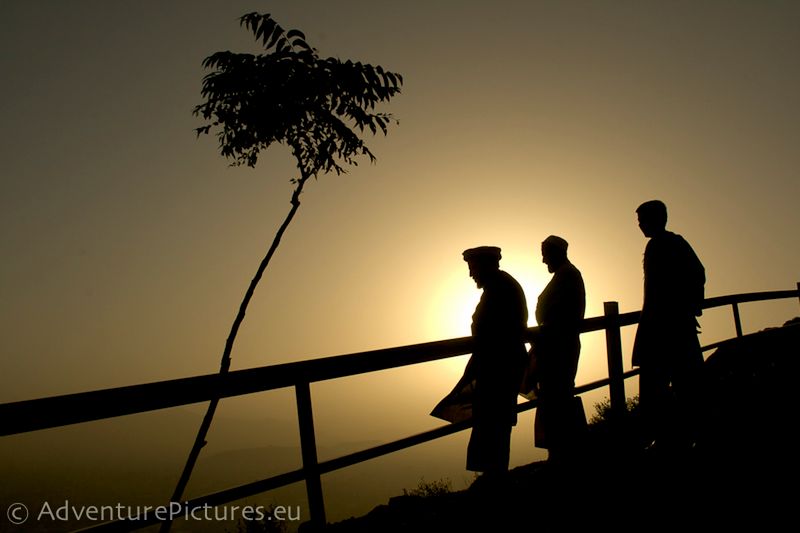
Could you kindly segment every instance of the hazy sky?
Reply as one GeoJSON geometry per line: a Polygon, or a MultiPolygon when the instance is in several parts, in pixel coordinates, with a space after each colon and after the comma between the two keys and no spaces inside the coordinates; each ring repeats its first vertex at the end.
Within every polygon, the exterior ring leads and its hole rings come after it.
{"type": "MultiPolygon", "coordinates": [[[[800,3],[789,1],[280,1],[0,1],[0,251],[0,402],[216,372],[226,336],[242,295],[289,206],[295,164],[283,147],[270,148],[255,169],[228,167],[211,136],[196,140],[193,129],[203,123],[190,113],[201,100],[202,59],[219,50],[256,51],[249,34],[238,27],[238,16],[251,11],[271,12],[285,28],[300,28],[321,54],[379,64],[404,76],[403,92],[387,107],[401,124],[368,143],[379,160],[373,166],[365,159],[345,176],[325,175],[308,185],[299,214],[255,295],[232,356],[235,369],[467,335],[477,292],[460,252],[478,244],[503,248],[502,266],[524,284],[531,310],[548,279],[538,245],[550,233],[570,241],[570,257],[586,278],[589,317],[602,313],[602,301],[618,300],[623,312],[640,308],[643,239],[633,210],[643,201],[658,197],[669,205],[670,228],[688,238],[707,268],[707,296],[793,288],[800,277],[798,240],[800,184],[800,3]]],[[[351,404],[393,405],[398,417],[411,416],[410,428],[432,423],[426,412],[457,378],[465,361],[461,359],[358,381],[354,401],[327,383],[314,388],[320,426],[349,412],[351,404]]],[[[778,324],[800,313],[795,302],[743,308],[746,330],[778,324]]],[[[579,381],[601,377],[605,363],[601,337],[585,342],[579,381]]],[[[705,343],[733,333],[728,311],[704,317],[705,343]]],[[[375,433],[398,428],[390,416],[374,420],[375,433]]]]}

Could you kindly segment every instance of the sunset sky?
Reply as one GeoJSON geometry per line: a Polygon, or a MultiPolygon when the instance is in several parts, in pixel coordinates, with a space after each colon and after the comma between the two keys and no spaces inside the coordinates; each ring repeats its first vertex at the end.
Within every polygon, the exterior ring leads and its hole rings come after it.
{"type": "MultiPolygon", "coordinates": [[[[320,54],[381,65],[404,76],[403,92],[384,108],[400,121],[385,138],[366,139],[378,162],[363,161],[343,176],[325,175],[308,184],[299,213],[258,289],[233,352],[234,370],[468,335],[471,313],[479,296],[460,253],[478,244],[502,247],[501,266],[523,284],[531,312],[549,277],[538,244],[551,233],[569,240],[569,256],[583,274],[587,289],[587,316],[601,315],[604,301],[618,301],[623,312],[640,309],[642,290],[641,258],[646,241],[636,225],[635,207],[657,197],[669,206],[669,228],[685,236],[707,267],[706,296],[794,288],[800,279],[800,176],[800,3],[787,1],[323,1],[0,1],[0,254],[0,403],[216,372],[230,326],[245,290],[287,210],[296,170],[287,149],[276,145],[263,155],[255,169],[228,166],[212,136],[195,138],[204,57],[220,50],[258,52],[250,34],[238,26],[238,16],[251,11],[269,12],[286,28],[299,28],[320,54]]],[[[312,387],[320,431],[334,440],[357,428],[369,427],[359,438],[398,437],[439,425],[427,412],[458,378],[466,358],[312,387]]],[[[746,331],[779,325],[800,313],[796,300],[742,308],[746,331]]],[[[585,339],[578,382],[602,378],[605,366],[602,335],[585,339]]],[[[706,313],[703,344],[733,335],[729,310],[706,313]]],[[[221,409],[270,409],[255,399],[224,402],[221,409]]]]}

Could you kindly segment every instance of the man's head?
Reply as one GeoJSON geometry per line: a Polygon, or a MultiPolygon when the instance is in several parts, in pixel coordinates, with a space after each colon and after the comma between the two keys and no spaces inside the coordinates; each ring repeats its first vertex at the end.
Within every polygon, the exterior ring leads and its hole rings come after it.
{"type": "Polygon", "coordinates": [[[665,204],[658,200],[652,200],[642,204],[637,208],[636,212],[638,216],[638,222],[641,230],[646,237],[651,237],[665,230],[667,221],[667,209],[665,204]]]}
{"type": "Polygon", "coordinates": [[[542,258],[542,262],[546,264],[549,272],[553,273],[562,265],[567,261],[567,252],[568,244],[566,240],[557,236],[551,235],[544,240],[541,245],[542,258]]]}
{"type": "Polygon", "coordinates": [[[488,278],[499,270],[499,262],[501,258],[501,252],[500,248],[491,246],[482,246],[463,251],[463,258],[468,264],[470,277],[475,281],[478,288],[483,288],[488,278]]]}

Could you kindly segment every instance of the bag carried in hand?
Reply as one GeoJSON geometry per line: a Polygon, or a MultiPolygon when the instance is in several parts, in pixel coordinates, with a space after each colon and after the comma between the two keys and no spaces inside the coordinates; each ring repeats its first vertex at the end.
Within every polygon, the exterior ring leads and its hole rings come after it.
{"type": "Polygon", "coordinates": [[[436,405],[430,414],[435,417],[453,423],[459,422],[472,418],[472,410],[475,381],[473,380],[463,385],[457,384],[455,388],[436,405]]]}

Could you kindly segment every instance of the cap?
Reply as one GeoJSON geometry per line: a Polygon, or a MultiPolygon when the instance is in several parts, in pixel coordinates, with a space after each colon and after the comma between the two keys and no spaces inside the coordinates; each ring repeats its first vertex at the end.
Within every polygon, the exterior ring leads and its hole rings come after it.
{"type": "Polygon", "coordinates": [[[558,249],[566,253],[568,246],[568,242],[564,239],[560,237],[554,235],[550,235],[544,240],[542,244],[558,249]]]}
{"type": "Polygon", "coordinates": [[[490,258],[499,261],[501,258],[501,249],[493,246],[482,246],[474,248],[468,249],[463,252],[463,257],[466,262],[478,259],[488,259],[490,258]]]}

